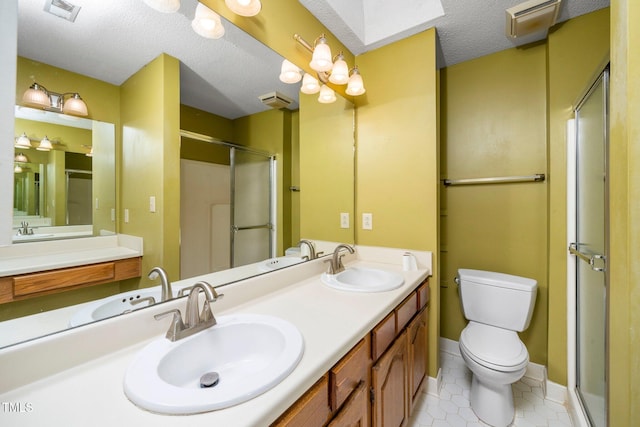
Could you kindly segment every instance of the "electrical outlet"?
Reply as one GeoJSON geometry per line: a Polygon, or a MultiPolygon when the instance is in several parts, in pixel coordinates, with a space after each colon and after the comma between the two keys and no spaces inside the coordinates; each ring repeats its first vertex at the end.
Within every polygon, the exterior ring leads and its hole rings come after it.
{"type": "Polygon", "coordinates": [[[367,230],[371,230],[373,229],[372,220],[372,213],[363,213],[362,216],[362,229],[367,230]]]}
{"type": "Polygon", "coordinates": [[[349,213],[343,213],[345,212],[341,213],[340,214],[340,227],[346,229],[347,229],[351,226],[350,225],[349,213]]]}

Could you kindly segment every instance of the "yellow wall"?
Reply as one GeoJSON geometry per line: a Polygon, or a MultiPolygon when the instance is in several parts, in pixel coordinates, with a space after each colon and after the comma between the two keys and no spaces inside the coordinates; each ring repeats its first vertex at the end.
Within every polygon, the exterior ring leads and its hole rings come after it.
{"type": "MultiPolygon", "coordinates": [[[[522,175],[546,173],[546,47],[542,44],[524,49],[511,49],[449,67],[442,71],[442,119],[443,127],[441,167],[443,177],[451,179],[522,175]]],[[[466,322],[462,314],[457,287],[453,280],[459,267],[495,271],[532,278],[538,281],[537,300],[531,324],[526,332],[521,334],[533,362],[545,364],[547,333],[546,226],[546,182],[445,187],[441,193],[442,225],[441,336],[457,341],[466,322]]]]}
{"type": "Polygon", "coordinates": [[[605,9],[576,18],[559,25],[548,36],[548,88],[549,122],[548,167],[550,178],[548,190],[549,208],[548,212],[549,224],[548,232],[549,240],[548,260],[549,276],[549,298],[548,321],[550,326],[548,334],[548,375],[550,380],[562,384],[567,384],[567,328],[554,325],[565,325],[567,313],[566,284],[567,271],[566,182],[567,147],[566,142],[566,121],[573,116],[572,111],[576,101],[600,72],[609,50],[609,9],[605,9]]]}
{"type": "Polygon", "coordinates": [[[144,286],[154,284],[145,275],[153,266],[162,266],[168,273],[170,280],[179,280],[179,236],[180,182],[179,167],[180,153],[179,60],[164,54],[148,64],[130,78],[121,86],[122,100],[121,107],[123,131],[122,158],[122,185],[120,197],[122,208],[130,211],[129,223],[124,223],[124,212],[120,229],[122,233],[144,237],[144,256],[142,262],[143,276],[141,282],[144,286]],[[150,196],[156,197],[156,212],[149,212],[150,196]]]}
{"type": "Polygon", "coordinates": [[[306,239],[350,243],[354,242],[354,108],[352,103],[338,95],[336,102],[329,104],[322,104],[317,101],[317,95],[300,94],[299,156],[300,162],[299,200],[300,210],[300,237],[306,239]],[[348,213],[350,218],[350,228],[340,228],[340,213],[348,213]]]}
{"type": "Polygon", "coordinates": [[[438,79],[436,68],[436,30],[431,29],[408,38],[358,56],[356,61],[365,80],[366,94],[356,98],[357,147],[356,160],[356,241],[358,245],[381,246],[433,251],[433,275],[431,279],[431,300],[429,321],[430,375],[436,376],[438,368],[439,306],[439,204],[438,79]],[[361,230],[361,215],[365,212],[373,214],[373,230],[361,230]],[[403,64],[401,77],[397,72],[398,64],[403,64]]]}
{"type": "Polygon", "coordinates": [[[610,121],[610,181],[611,185],[610,210],[610,245],[609,275],[610,279],[609,346],[609,425],[613,427],[624,427],[637,424],[640,414],[638,399],[640,395],[640,299],[640,201],[640,123],[640,49],[640,3],[635,0],[612,0],[611,5],[611,78],[610,121]]]}

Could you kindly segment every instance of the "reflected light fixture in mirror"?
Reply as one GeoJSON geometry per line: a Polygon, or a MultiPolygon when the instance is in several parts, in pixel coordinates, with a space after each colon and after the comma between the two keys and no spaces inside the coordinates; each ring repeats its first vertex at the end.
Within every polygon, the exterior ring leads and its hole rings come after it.
{"type": "Polygon", "coordinates": [[[297,66],[286,59],[284,59],[282,63],[281,69],[281,73],[279,77],[280,81],[291,84],[299,82],[302,78],[301,71],[297,66]]]}
{"type": "Polygon", "coordinates": [[[249,17],[257,15],[261,10],[261,0],[225,0],[225,3],[230,10],[236,14],[242,16],[249,17]]]}
{"type": "Polygon", "coordinates": [[[326,85],[325,86],[324,83],[320,89],[319,97],[318,98],[318,102],[328,104],[328,103],[332,103],[336,101],[336,98],[335,91],[326,85]]]}
{"type": "Polygon", "coordinates": [[[224,27],[223,27],[220,16],[202,3],[198,3],[195,13],[195,16],[192,22],[192,28],[197,34],[205,38],[214,39],[221,38],[225,33],[224,27]]]}
{"type": "Polygon", "coordinates": [[[320,85],[318,80],[311,75],[307,73],[303,77],[300,92],[307,94],[314,94],[320,92],[320,85]]]}
{"type": "Polygon", "coordinates": [[[165,13],[173,13],[179,10],[180,6],[180,0],[142,0],[146,5],[160,12],[165,13]]]}
{"type": "Polygon", "coordinates": [[[24,163],[28,163],[29,161],[28,157],[22,153],[17,153],[15,156],[14,160],[15,162],[24,163]]]}
{"type": "Polygon", "coordinates": [[[72,92],[58,93],[47,90],[44,86],[34,82],[23,94],[23,103],[28,106],[71,115],[82,116],[88,116],[88,111],[87,106],[80,96],[77,92],[72,92]],[[65,96],[70,96],[66,101],[65,96]]]}
{"type": "Polygon", "coordinates": [[[22,132],[24,133],[18,137],[14,146],[16,148],[26,149],[30,149],[32,147],[30,138],[26,135],[26,132],[22,132]]]}
{"type": "Polygon", "coordinates": [[[45,134],[45,137],[41,140],[39,145],[36,149],[40,151],[50,151],[54,148],[53,147],[51,142],[45,134]]]}

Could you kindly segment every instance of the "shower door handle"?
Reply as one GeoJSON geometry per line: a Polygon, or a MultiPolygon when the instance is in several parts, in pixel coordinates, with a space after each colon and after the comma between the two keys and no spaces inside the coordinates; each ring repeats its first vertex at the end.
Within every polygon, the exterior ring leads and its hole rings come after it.
{"type": "Polygon", "coordinates": [[[571,243],[569,246],[569,252],[573,255],[586,262],[591,266],[592,270],[599,272],[606,272],[606,256],[601,254],[595,253],[587,253],[581,252],[578,248],[578,243],[571,243]],[[603,262],[602,263],[602,267],[597,267],[595,263],[599,261],[603,262]]]}

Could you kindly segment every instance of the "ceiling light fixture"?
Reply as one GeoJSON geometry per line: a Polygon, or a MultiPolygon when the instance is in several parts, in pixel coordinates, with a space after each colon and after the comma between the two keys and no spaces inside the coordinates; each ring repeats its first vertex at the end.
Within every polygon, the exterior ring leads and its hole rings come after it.
{"type": "MultiPolygon", "coordinates": [[[[307,42],[299,34],[294,34],[294,39],[312,54],[312,59],[309,65],[317,74],[318,80],[326,85],[328,82],[338,85],[342,85],[347,84],[346,93],[352,96],[362,95],[366,92],[363,81],[357,66],[350,70],[344,58],[344,54],[341,52],[334,57],[331,56],[331,50],[324,34],[320,35],[314,42],[313,46],[307,42]]],[[[318,81],[308,74],[304,75],[301,91],[308,94],[316,93],[321,90],[318,81]]],[[[325,104],[330,99],[335,100],[335,92],[332,97],[320,95],[319,99],[324,99],[325,104]]],[[[324,94],[329,94],[326,90],[324,94]]]]}
{"type": "Polygon", "coordinates": [[[20,165],[16,164],[15,163],[14,169],[14,173],[22,173],[23,171],[22,167],[20,165]]]}
{"type": "Polygon", "coordinates": [[[192,29],[198,34],[203,37],[211,39],[216,39],[220,38],[225,34],[225,30],[218,14],[203,4],[198,2],[195,13],[195,16],[192,22],[192,29]]]}
{"type": "Polygon", "coordinates": [[[144,3],[155,10],[164,13],[172,13],[178,11],[180,7],[180,0],[143,0],[144,3]]]}
{"type": "Polygon", "coordinates": [[[88,116],[88,111],[87,106],[78,93],[74,92],[59,93],[48,91],[45,87],[34,82],[23,94],[23,103],[28,106],[43,109],[60,113],[69,114],[79,116],[88,116]],[[69,96],[69,98],[65,100],[65,96],[69,96]]]}
{"type": "Polygon", "coordinates": [[[22,132],[24,133],[17,138],[16,137],[16,142],[14,146],[17,148],[26,149],[28,149],[32,147],[30,138],[27,136],[25,132],[22,132]]]}
{"type": "Polygon", "coordinates": [[[15,156],[14,160],[15,162],[24,163],[28,163],[29,161],[28,157],[22,153],[17,153],[15,156]]]}
{"type": "Polygon", "coordinates": [[[257,15],[261,10],[262,5],[260,0],[225,0],[225,3],[230,10],[236,14],[242,16],[249,17],[257,15]]]}

